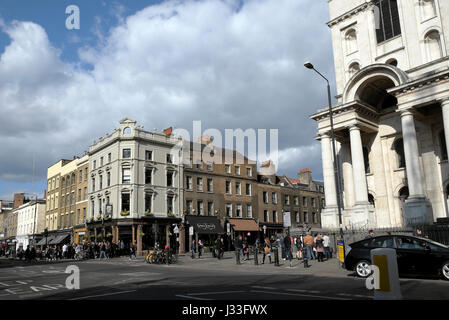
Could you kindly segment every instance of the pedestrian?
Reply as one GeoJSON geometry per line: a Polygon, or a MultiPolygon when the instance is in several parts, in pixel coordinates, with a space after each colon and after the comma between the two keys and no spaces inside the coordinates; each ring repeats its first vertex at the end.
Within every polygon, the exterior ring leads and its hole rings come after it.
{"type": "Polygon", "coordinates": [[[36,250],[34,246],[35,245],[33,245],[30,250],[30,260],[34,261],[38,260],[36,258],[37,253],[36,255],[36,250]]]}
{"type": "Polygon", "coordinates": [[[313,251],[314,241],[313,237],[311,236],[310,232],[307,232],[307,234],[304,238],[303,243],[307,251],[307,258],[308,260],[312,260],[315,259],[315,256],[313,251]]]}
{"type": "Polygon", "coordinates": [[[328,235],[326,233],[323,237],[323,241],[324,251],[325,259],[327,260],[333,257],[332,256],[332,255],[329,244],[330,244],[330,240],[328,235]]]}
{"type": "Polygon", "coordinates": [[[290,268],[292,265],[292,257],[291,250],[292,242],[291,237],[288,233],[285,237],[284,235],[284,244],[285,256],[290,262],[290,268]]]}
{"type": "Polygon", "coordinates": [[[202,254],[203,246],[202,240],[198,240],[198,258],[200,259],[202,254]]]}
{"type": "Polygon", "coordinates": [[[373,230],[369,230],[369,235],[364,239],[369,239],[375,237],[375,234],[373,230]]]}
{"type": "Polygon", "coordinates": [[[324,246],[322,237],[319,233],[319,235],[317,235],[315,245],[316,245],[316,249],[318,257],[318,262],[323,262],[324,254],[324,246]]]}
{"type": "Polygon", "coordinates": [[[223,258],[224,254],[225,246],[224,240],[222,237],[220,240],[220,246],[219,257],[220,259],[223,258]]]}
{"type": "Polygon", "coordinates": [[[137,259],[136,258],[136,251],[134,243],[133,245],[132,243],[130,247],[129,260],[137,259]]]}
{"type": "Polygon", "coordinates": [[[30,262],[31,258],[30,260],[30,247],[28,244],[27,247],[25,251],[25,261],[30,262]]]}
{"type": "Polygon", "coordinates": [[[217,257],[217,259],[220,259],[220,253],[221,249],[220,251],[221,240],[218,236],[215,242],[215,247],[214,251],[215,253],[215,257],[217,257]]]}
{"type": "Polygon", "coordinates": [[[67,244],[64,244],[62,249],[63,253],[63,258],[66,259],[68,258],[67,254],[68,252],[68,248],[67,244]]]}
{"type": "Polygon", "coordinates": [[[265,261],[265,257],[268,256],[269,261],[270,265],[272,263],[271,258],[271,243],[268,237],[267,236],[264,240],[264,246],[263,244],[264,249],[263,254],[263,259],[262,263],[263,265],[265,261]]]}
{"type": "Polygon", "coordinates": [[[302,236],[297,236],[295,240],[295,245],[297,249],[296,256],[298,260],[302,259],[302,255],[303,243],[301,237],[302,236]]]}
{"type": "Polygon", "coordinates": [[[106,246],[104,242],[103,241],[100,245],[100,257],[98,258],[102,259],[103,256],[106,260],[107,259],[106,252],[106,246]]]}
{"type": "Polygon", "coordinates": [[[286,260],[286,250],[284,241],[285,237],[283,233],[280,239],[280,245],[282,254],[280,255],[282,255],[282,259],[285,260],[286,260]]]}
{"type": "Polygon", "coordinates": [[[195,248],[196,248],[195,244],[195,240],[192,239],[191,246],[190,245],[191,254],[191,258],[194,259],[195,257],[195,248]]]}

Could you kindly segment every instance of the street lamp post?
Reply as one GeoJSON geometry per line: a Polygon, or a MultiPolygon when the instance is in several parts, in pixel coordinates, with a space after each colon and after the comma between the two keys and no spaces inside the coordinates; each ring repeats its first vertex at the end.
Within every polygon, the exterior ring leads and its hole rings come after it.
{"type": "MultiPolygon", "coordinates": [[[[331,92],[329,80],[324,76],[317,70],[315,68],[312,63],[307,62],[303,65],[307,68],[313,70],[318,74],[324,79],[326,80],[327,84],[327,88],[329,111],[330,123],[331,131],[331,135],[333,154],[334,162],[333,160],[334,172],[334,176],[336,188],[338,213],[340,233],[341,240],[343,241],[343,235],[344,237],[343,229],[341,208],[342,206],[341,200],[340,183],[340,172],[337,160],[335,141],[335,136],[333,120],[333,113],[331,97],[331,92]]],[[[343,246],[344,249],[344,243],[343,246]]]]}

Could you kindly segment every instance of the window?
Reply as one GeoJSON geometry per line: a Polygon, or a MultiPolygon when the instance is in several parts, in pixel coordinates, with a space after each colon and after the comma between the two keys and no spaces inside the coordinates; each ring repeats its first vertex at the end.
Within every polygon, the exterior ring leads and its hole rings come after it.
{"type": "Polygon", "coordinates": [[[302,200],[302,206],[305,207],[307,206],[307,198],[305,197],[302,198],[303,202],[302,200]]]}
{"type": "Polygon", "coordinates": [[[370,167],[369,156],[369,152],[367,148],[365,147],[363,147],[364,164],[365,166],[365,173],[370,173],[370,167]]]}
{"type": "Polygon", "coordinates": [[[107,187],[110,187],[111,183],[111,176],[110,172],[107,172],[107,187]]]}
{"type": "Polygon", "coordinates": [[[277,218],[277,211],[273,211],[272,214],[273,222],[277,222],[278,221],[277,218]]]}
{"type": "Polygon", "coordinates": [[[265,222],[269,222],[269,220],[268,211],[266,210],[264,210],[264,220],[265,222]]]}
{"type": "Polygon", "coordinates": [[[405,168],[406,166],[404,151],[403,139],[401,138],[400,137],[394,144],[394,150],[396,151],[397,161],[398,168],[405,168]]]}
{"type": "Polygon", "coordinates": [[[85,168],[84,173],[84,181],[87,181],[88,175],[88,168],[85,168]]]}
{"type": "Polygon", "coordinates": [[[123,129],[123,133],[124,135],[128,135],[131,134],[131,128],[127,127],[123,129]]]}
{"type": "Polygon", "coordinates": [[[251,184],[247,183],[246,186],[246,194],[247,196],[251,196],[251,184]]]}
{"type": "Polygon", "coordinates": [[[356,73],[359,71],[360,71],[360,64],[356,62],[355,62],[351,64],[348,69],[349,77],[351,77],[356,73]]]}
{"type": "Polygon", "coordinates": [[[79,183],[82,183],[82,170],[79,170],[79,183]]]}
{"type": "Polygon", "coordinates": [[[96,160],[94,160],[93,163],[93,168],[95,171],[96,167],[96,160]]]}
{"type": "Polygon", "coordinates": [[[226,181],[226,194],[231,194],[231,183],[230,181],[226,181]]]}
{"type": "Polygon", "coordinates": [[[311,203],[312,207],[316,208],[314,207],[316,207],[316,199],[315,198],[311,198],[311,203]]]}
{"type": "Polygon", "coordinates": [[[92,192],[95,192],[95,178],[92,178],[92,192]]]}
{"type": "Polygon", "coordinates": [[[166,182],[168,187],[172,187],[173,186],[173,182],[174,172],[172,171],[167,171],[166,176],[166,182]]]}
{"type": "Polygon", "coordinates": [[[208,202],[207,212],[208,216],[212,216],[213,214],[213,202],[208,202]]]}
{"type": "Polygon", "coordinates": [[[152,209],[152,193],[145,193],[145,212],[150,211],[151,213],[152,209]]]}
{"type": "Polygon", "coordinates": [[[235,166],[235,173],[236,175],[240,175],[240,166],[235,166]]]}
{"type": "Polygon", "coordinates": [[[203,190],[203,182],[202,178],[197,178],[197,191],[198,191],[202,192],[203,190]]]}
{"type": "Polygon", "coordinates": [[[212,169],[212,163],[208,162],[206,165],[206,167],[208,171],[212,171],[213,167],[212,169]]]}
{"type": "Polygon", "coordinates": [[[192,177],[190,176],[186,176],[186,189],[188,190],[192,190],[192,177]]]}
{"type": "Polygon", "coordinates": [[[263,191],[263,201],[264,203],[268,203],[268,193],[265,191],[263,191]]]}
{"type": "Polygon", "coordinates": [[[104,159],[102,156],[100,159],[100,166],[103,166],[104,164],[104,159]]]}
{"type": "Polygon", "coordinates": [[[351,29],[347,31],[345,35],[346,49],[346,54],[350,54],[355,52],[358,50],[357,43],[357,37],[356,30],[352,29],[351,29]]]}
{"type": "Polygon", "coordinates": [[[240,204],[236,205],[236,217],[242,217],[242,206],[243,205],[240,204]]]}
{"type": "Polygon", "coordinates": [[[167,214],[173,214],[174,209],[173,206],[174,200],[174,196],[172,194],[168,194],[170,195],[167,195],[167,214]]]}
{"type": "Polygon", "coordinates": [[[434,0],[420,0],[421,13],[422,17],[422,21],[423,21],[427,20],[436,16],[436,9],[434,0]]]}
{"type": "Polygon", "coordinates": [[[95,217],[95,202],[93,199],[91,202],[91,210],[92,208],[91,215],[93,217],[95,217]]]}
{"type": "Polygon", "coordinates": [[[201,200],[197,202],[198,214],[198,215],[202,215],[204,214],[203,209],[203,200],[202,202],[201,200]]]}
{"type": "Polygon", "coordinates": [[[416,239],[405,237],[397,237],[397,247],[401,249],[423,250],[425,249],[426,243],[425,241],[419,241],[416,239]]]}
{"type": "Polygon", "coordinates": [[[312,220],[314,224],[318,223],[317,219],[317,215],[316,212],[313,212],[312,215],[312,220]]]}
{"type": "Polygon", "coordinates": [[[111,153],[109,153],[108,156],[108,163],[112,162],[111,161],[111,153]]]}
{"type": "Polygon", "coordinates": [[[131,156],[131,149],[123,149],[122,152],[122,158],[130,158],[131,156]]]}
{"type": "Polygon", "coordinates": [[[379,248],[394,248],[394,241],[392,237],[380,237],[382,238],[377,238],[373,239],[370,243],[369,241],[368,244],[370,247],[379,248]]]}
{"type": "Polygon", "coordinates": [[[173,163],[173,159],[171,154],[166,154],[166,161],[168,164],[172,164],[173,163]]]}
{"type": "Polygon", "coordinates": [[[131,172],[130,168],[122,168],[122,182],[123,184],[127,184],[131,183],[131,172]]]}
{"type": "Polygon", "coordinates": [[[150,150],[146,150],[145,153],[145,159],[151,161],[153,160],[153,152],[150,150]]]}
{"type": "Polygon", "coordinates": [[[241,184],[240,182],[236,182],[236,193],[237,195],[241,195],[241,184]]]}
{"type": "Polygon", "coordinates": [[[231,173],[231,169],[230,165],[225,165],[225,173],[230,174],[231,173]]]}
{"type": "Polygon", "coordinates": [[[247,216],[248,218],[252,218],[252,205],[247,204],[247,216]]]}
{"type": "Polygon", "coordinates": [[[84,187],[83,194],[83,199],[86,200],[87,198],[87,187],[84,187]]]}
{"type": "Polygon", "coordinates": [[[401,34],[401,30],[397,0],[376,0],[375,4],[378,10],[374,11],[378,13],[378,27],[379,27],[376,31],[377,43],[380,43],[390,39],[401,34]]]}
{"type": "Polygon", "coordinates": [[[309,213],[305,211],[304,213],[303,211],[303,221],[306,223],[310,222],[309,221],[308,214],[309,213]]]}
{"type": "Polygon", "coordinates": [[[81,201],[81,189],[78,189],[78,195],[77,200],[78,202],[81,201]]]}
{"type": "Polygon", "coordinates": [[[445,134],[444,130],[442,130],[439,135],[440,145],[441,155],[441,159],[444,160],[448,160],[448,157],[447,148],[445,134]]]}
{"type": "Polygon", "coordinates": [[[186,200],[186,209],[188,214],[191,214],[193,210],[193,205],[192,200],[186,200]]]}
{"type": "Polygon", "coordinates": [[[285,205],[289,205],[290,204],[289,197],[290,196],[286,195],[284,197],[284,201],[285,205]]]}
{"type": "Polygon", "coordinates": [[[299,200],[298,196],[294,196],[293,198],[294,202],[294,205],[299,205],[299,200]]]}
{"type": "Polygon", "coordinates": [[[99,175],[99,188],[100,190],[103,189],[103,176],[101,175],[99,175]]]}
{"type": "Polygon", "coordinates": [[[213,179],[207,179],[207,191],[209,192],[213,192],[213,179]]]}
{"type": "Polygon", "coordinates": [[[429,62],[440,59],[442,56],[442,50],[440,34],[437,30],[432,30],[425,35],[424,42],[426,47],[427,61],[429,62]]]}
{"type": "Polygon", "coordinates": [[[130,194],[128,193],[122,193],[121,209],[122,212],[126,210],[128,212],[130,212],[130,194]]]}
{"type": "Polygon", "coordinates": [[[228,217],[232,217],[232,204],[226,204],[226,216],[228,217]]]}
{"type": "Polygon", "coordinates": [[[295,222],[298,223],[300,223],[300,215],[298,211],[295,211],[294,214],[295,218],[295,222]]]}
{"type": "Polygon", "coordinates": [[[277,193],[273,192],[272,193],[272,203],[275,204],[277,203],[277,193]]]}
{"type": "Polygon", "coordinates": [[[82,222],[85,222],[86,220],[86,208],[83,208],[83,211],[82,222]]]}
{"type": "Polygon", "coordinates": [[[145,168],[145,184],[152,184],[152,175],[153,169],[151,168],[145,168]]]}
{"type": "Polygon", "coordinates": [[[252,177],[252,168],[246,168],[247,175],[248,177],[252,177]]]}

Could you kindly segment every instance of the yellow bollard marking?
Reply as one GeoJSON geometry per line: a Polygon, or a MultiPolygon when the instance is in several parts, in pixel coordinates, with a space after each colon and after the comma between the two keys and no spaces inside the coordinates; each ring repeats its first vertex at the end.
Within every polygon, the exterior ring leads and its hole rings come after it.
{"type": "Polygon", "coordinates": [[[338,245],[339,255],[339,260],[340,262],[344,262],[344,247],[340,245],[339,247],[338,245]]]}
{"type": "Polygon", "coordinates": [[[373,258],[373,262],[375,266],[377,266],[379,273],[378,277],[379,281],[379,287],[378,291],[386,292],[390,292],[391,291],[390,286],[389,276],[388,263],[387,255],[374,255],[373,258]]]}

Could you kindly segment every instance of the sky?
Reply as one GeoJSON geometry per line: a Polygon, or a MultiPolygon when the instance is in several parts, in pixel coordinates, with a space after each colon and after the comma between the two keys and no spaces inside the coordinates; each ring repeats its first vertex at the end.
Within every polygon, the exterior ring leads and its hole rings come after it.
{"type": "Polygon", "coordinates": [[[335,89],[331,34],[325,23],[329,20],[327,0],[185,0],[169,1],[41,0],[2,0],[0,7],[0,199],[11,199],[15,192],[44,194],[47,168],[61,159],[72,159],[83,154],[95,140],[118,127],[121,119],[129,116],[147,129],[182,128],[192,131],[193,121],[199,120],[203,129],[216,128],[224,133],[224,129],[278,129],[279,155],[277,174],[296,178],[299,169],[311,168],[315,180],[322,180],[321,149],[316,139],[316,123],[308,117],[327,104],[325,81],[302,65],[311,60],[319,70],[330,78],[335,89]],[[79,7],[80,29],[66,29],[66,8],[71,4],[79,7]]]}

